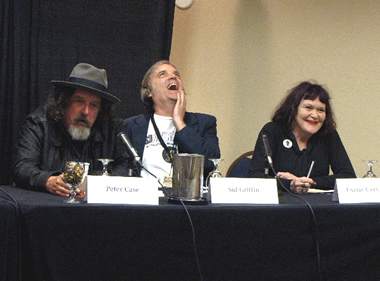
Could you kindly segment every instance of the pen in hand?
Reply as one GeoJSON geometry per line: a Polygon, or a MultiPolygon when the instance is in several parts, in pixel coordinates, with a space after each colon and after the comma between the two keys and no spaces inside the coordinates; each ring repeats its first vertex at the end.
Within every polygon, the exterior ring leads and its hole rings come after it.
{"type": "Polygon", "coordinates": [[[307,178],[309,178],[312,171],[314,165],[314,161],[312,161],[307,175],[307,178]]]}

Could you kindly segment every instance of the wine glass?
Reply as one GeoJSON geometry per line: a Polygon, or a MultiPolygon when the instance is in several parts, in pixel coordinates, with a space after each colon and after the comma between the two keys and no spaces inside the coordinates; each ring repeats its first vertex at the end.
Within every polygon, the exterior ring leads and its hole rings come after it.
{"type": "Polygon", "coordinates": [[[76,195],[75,191],[78,187],[83,182],[85,173],[85,167],[84,163],[80,162],[72,161],[67,161],[66,164],[64,174],[64,179],[67,184],[70,188],[71,193],[69,197],[65,202],[70,203],[81,203],[75,199],[75,195],[76,195]]]}
{"type": "Polygon", "coordinates": [[[376,175],[373,173],[372,168],[374,164],[375,163],[379,161],[375,160],[363,160],[361,161],[366,162],[369,168],[369,169],[365,175],[364,174],[363,178],[376,178],[376,175]]]}
{"type": "Polygon", "coordinates": [[[103,165],[103,171],[102,176],[110,176],[110,174],[109,174],[107,169],[108,165],[108,163],[114,161],[113,159],[98,159],[98,161],[101,161],[103,165]]]}
{"type": "Polygon", "coordinates": [[[221,178],[223,177],[222,173],[219,170],[219,163],[225,159],[213,158],[208,159],[213,162],[214,166],[214,168],[209,174],[206,179],[206,189],[208,200],[210,200],[211,196],[211,191],[210,178],[221,178]]]}
{"type": "Polygon", "coordinates": [[[80,193],[76,195],[77,199],[79,197],[84,197],[85,195],[85,194],[87,183],[86,179],[88,174],[89,170],[90,163],[88,162],[83,162],[85,170],[83,178],[84,178],[82,182],[79,186],[78,188],[80,189],[80,193]]]}

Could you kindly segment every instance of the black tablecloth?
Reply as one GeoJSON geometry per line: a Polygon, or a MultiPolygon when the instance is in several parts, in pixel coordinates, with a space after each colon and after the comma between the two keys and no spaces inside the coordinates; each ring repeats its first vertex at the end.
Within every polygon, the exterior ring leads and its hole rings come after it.
{"type": "MultiPolygon", "coordinates": [[[[332,201],[331,195],[317,194],[302,195],[312,206],[317,225],[314,224],[312,213],[305,202],[288,194],[284,194],[284,203],[277,205],[243,205],[211,204],[203,206],[187,206],[195,234],[195,242],[190,221],[183,206],[168,204],[164,198],[158,206],[95,204],[68,204],[63,202],[63,198],[46,193],[40,193],[2,186],[3,190],[15,198],[18,206],[21,234],[22,280],[201,280],[198,264],[204,280],[380,280],[380,204],[340,204],[332,201]]],[[[18,247],[14,245],[14,263],[13,270],[17,265],[18,247]]],[[[2,201],[11,202],[8,196],[0,193],[2,201]]],[[[10,212],[15,216],[14,204],[9,203],[10,212]]],[[[13,226],[14,234],[17,227],[13,226]]]]}
{"type": "Polygon", "coordinates": [[[0,194],[0,280],[20,280],[20,243],[19,228],[17,210],[17,203],[10,197],[6,194],[0,194]]]}

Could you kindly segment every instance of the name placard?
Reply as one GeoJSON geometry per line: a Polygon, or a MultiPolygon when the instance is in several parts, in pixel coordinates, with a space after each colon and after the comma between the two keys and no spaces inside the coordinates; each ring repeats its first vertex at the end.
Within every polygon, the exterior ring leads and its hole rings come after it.
{"type": "Polygon", "coordinates": [[[380,203],[380,178],[359,178],[357,179],[337,179],[336,182],[337,192],[339,203],[380,203]]]}
{"type": "Polygon", "coordinates": [[[244,178],[210,178],[211,190],[211,203],[221,203],[226,204],[231,203],[260,204],[279,204],[278,194],[276,180],[274,179],[245,178],[244,178]]]}
{"type": "Polygon", "coordinates": [[[88,203],[126,204],[140,204],[157,205],[159,204],[158,191],[158,185],[157,180],[137,177],[95,176],[87,176],[87,185],[86,194],[88,203]]]}

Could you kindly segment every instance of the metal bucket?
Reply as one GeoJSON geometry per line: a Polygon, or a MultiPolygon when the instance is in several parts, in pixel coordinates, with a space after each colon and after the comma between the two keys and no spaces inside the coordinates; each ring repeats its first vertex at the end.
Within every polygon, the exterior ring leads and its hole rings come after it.
{"type": "Polygon", "coordinates": [[[182,153],[178,154],[173,154],[173,167],[172,190],[172,199],[176,200],[189,201],[198,201],[202,200],[203,181],[204,159],[204,155],[195,154],[191,154],[182,153]]]}

